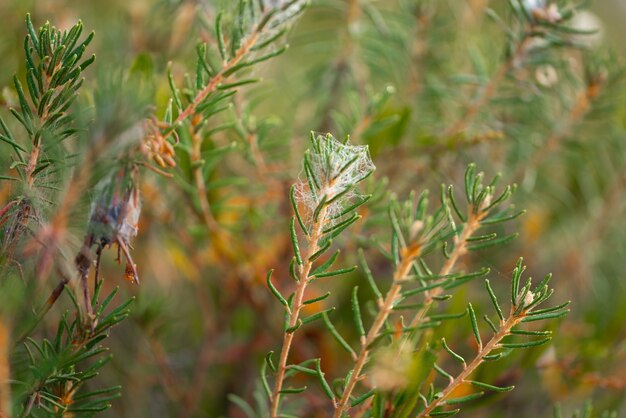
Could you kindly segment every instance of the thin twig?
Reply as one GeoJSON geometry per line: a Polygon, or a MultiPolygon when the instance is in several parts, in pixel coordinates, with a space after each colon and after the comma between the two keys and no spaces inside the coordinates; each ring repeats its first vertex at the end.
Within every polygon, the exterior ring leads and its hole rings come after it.
{"type": "Polygon", "coordinates": [[[446,400],[452,395],[459,386],[467,382],[468,377],[485,361],[484,357],[488,355],[492,351],[497,348],[503,338],[510,334],[511,329],[522,321],[528,311],[524,310],[518,315],[514,315],[514,309],[511,309],[511,314],[506,320],[502,322],[499,330],[483,348],[481,348],[476,356],[448,385],[441,393],[441,395],[432,401],[416,418],[430,417],[430,413],[439,406],[443,405],[446,400]]]}
{"type": "Polygon", "coordinates": [[[4,418],[8,418],[12,416],[11,409],[11,386],[10,388],[11,377],[9,360],[10,356],[10,334],[8,326],[4,319],[5,318],[0,318],[0,417],[4,418]]]}
{"type": "MultiPolygon", "coordinates": [[[[271,9],[263,14],[259,19],[259,22],[237,50],[232,58],[224,63],[222,68],[196,96],[192,102],[181,112],[171,126],[176,127],[180,126],[184,121],[195,115],[197,109],[208,96],[218,88],[221,83],[227,79],[232,73],[232,69],[238,65],[253,49],[270,20],[273,13],[279,11],[283,11],[292,6],[294,2],[286,2],[279,10],[271,9]]],[[[164,139],[173,134],[174,130],[170,130],[164,135],[164,139]]]]}
{"type": "MultiPolygon", "coordinates": [[[[310,236],[307,237],[308,243],[307,249],[303,256],[304,263],[299,268],[299,276],[298,283],[288,321],[288,328],[293,328],[298,325],[300,312],[303,306],[305,291],[307,286],[311,280],[309,276],[313,263],[310,259],[319,249],[319,240],[321,239],[323,227],[326,219],[327,206],[324,206],[318,215],[318,219],[314,222],[310,236]]],[[[270,418],[276,418],[278,415],[280,393],[282,389],[287,368],[287,363],[295,331],[284,332],[283,342],[277,370],[277,374],[271,400],[270,418]]]]}
{"type": "MultiPolygon", "coordinates": [[[[453,270],[460,258],[467,253],[467,246],[468,240],[480,227],[480,221],[487,215],[487,211],[480,211],[475,215],[472,206],[468,210],[468,218],[466,223],[460,236],[454,238],[455,244],[454,249],[447,260],[439,271],[440,277],[448,276],[453,270]]],[[[424,321],[437,296],[441,295],[443,291],[443,287],[436,287],[425,292],[425,300],[424,305],[416,314],[409,324],[409,328],[417,327],[420,323],[424,321]]]]}
{"type": "Polygon", "coordinates": [[[213,216],[210,203],[208,197],[208,192],[201,164],[202,158],[201,153],[202,139],[198,132],[194,132],[194,127],[192,127],[192,139],[193,147],[191,159],[193,170],[193,175],[196,188],[202,216],[204,222],[211,232],[218,232],[221,228],[213,216]]]}
{"type": "Polygon", "coordinates": [[[394,280],[392,285],[385,297],[384,301],[379,301],[380,307],[377,315],[365,338],[361,339],[361,349],[358,355],[351,375],[346,385],[341,398],[335,409],[334,418],[340,418],[348,407],[349,401],[356,384],[361,378],[361,372],[368,359],[371,347],[370,346],[378,336],[400,294],[401,288],[401,281],[408,276],[412,268],[414,260],[420,255],[422,246],[418,245],[414,245],[405,249],[401,260],[394,274],[394,280]]]}
{"type": "MultiPolygon", "coordinates": [[[[477,215],[473,213],[471,205],[468,211],[468,220],[460,236],[455,238],[455,246],[450,256],[442,267],[439,272],[439,276],[448,276],[453,270],[460,258],[467,253],[467,241],[476,231],[480,226],[480,220],[486,216],[486,212],[481,212],[477,215]]],[[[426,316],[433,304],[436,297],[440,295],[443,291],[442,287],[437,287],[425,293],[425,302],[422,308],[416,314],[409,324],[408,329],[414,329],[425,320],[426,316]]],[[[363,415],[371,403],[372,398],[368,398],[359,409],[354,416],[359,417],[363,415]]],[[[411,338],[404,338],[398,347],[398,352],[402,352],[408,343],[412,341],[411,338]]]]}

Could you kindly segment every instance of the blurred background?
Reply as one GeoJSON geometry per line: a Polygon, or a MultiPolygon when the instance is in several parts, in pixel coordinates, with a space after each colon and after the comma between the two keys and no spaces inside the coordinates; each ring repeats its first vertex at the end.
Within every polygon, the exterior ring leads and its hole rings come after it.
{"type": "MultiPolygon", "coordinates": [[[[390,191],[405,199],[411,190],[431,189],[435,197],[441,183],[461,186],[466,165],[474,161],[489,177],[501,172],[503,183],[516,183],[515,206],[528,212],[506,228],[521,235],[509,245],[479,253],[463,261],[467,270],[490,266],[497,290],[506,294],[514,262],[522,255],[533,278],[552,272],[557,301],[572,300],[570,315],[559,323],[554,344],[481,369],[484,381],[517,385],[516,391],[464,410],[464,416],[506,417],[549,416],[556,402],[568,413],[592,399],[595,410],[624,410],[626,395],[626,157],[626,115],[623,32],[626,15],[626,1],[596,1],[573,18],[571,25],[579,29],[599,29],[592,35],[565,34],[562,42],[546,41],[517,52],[508,34],[523,31],[512,17],[507,2],[491,0],[314,0],[288,35],[289,51],[254,70],[263,82],[240,90],[203,145],[210,158],[208,194],[215,220],[226,232],[206,231],[180,181],[149,173],[142,178],[142,216],[134,252],[142,280],[140,287],[125,283],[123,267],[115,264],[112,252],[103,256],[105,287],[121,286],[123,294],[137,297],[131,318],[114,329],[109,342],[114,358],[100,377],[102,384],[123,385],[123,395],[104,416],[129,417],[154,416],[243,416],[227,399],[229,392],[251,400],[258,386],[258,368],[265,353],[279,346],[282,325],[279,308],[265,287],[265,273],[272,267],[279,286],[289,288],[289,187],[300,174],[300,161],[310,131],[333,133],[337,138],[350,134],[354,143],[369,145],[377,171],[366,186],[375,196],[362,226],[341,241],[343,263],[353,263],[356,248],[374,234],[384,235],[384,201],[390,191]],[[502,21],[488,17],[487,7],[501,15],[502,21]]],[[[23,77],[24,17],[29,12],[36,27],[47,20],[59,28],[69,28],[79,19],[96,35],[87,52],[96,54],[96,62],[86,73],[79,104],[92,109],[89,136],[113,137],[152,113],[162,117],[169,95],[166,72],[169,61],[176,81],[193,72],[196,42],[216,42],[208,24],[227,1],[139,0],[77,1],[0,0],[2,31],[0,38],[0,114],[8,121],[8,108],[17,101],[12,82],[13,73],[23,77]]],[[[304,359],[321,353],[328,376],[340,376],[347,357],[324,328],[312,326],[301,333],[293,356],[304,359]]],[[[348,293],[363,278],[356,272],[338,284],[327,305],[337,307],[336,326],[350,336],[348,293]]],[[[90,190],[71,219],[66,247],[75,255],[87,221],[90,190]]],[[[369,259],[374,275],[386,284],[393,269],[372,251],[369,259]]],[[[449,309],[456,312],[466,298],[486,302],[479,284],[450,301],[449,309]]],[[[302,416],[326,416],[324,399],[314,391],[309,395],[312,408],[302,416]]],[[[32,305],[38,305],[56,284],[54,276],[41,283],[32,305]]],[[[182,155],[175,172],[178,179],[190,176],[189,162],[182,155]]],[[[9,183],[1,182],[0,199],[4,201],[13,192],[9,183]]],[[[37,332],[52,333],[55,313],[37,332]]],[[[0,154],[3,167],[10,165],[7,147],[0,154]]],[[[456,335],[454,344],[463,344],[470,335],[456,335]]],[[[114,156],[102,155],[104,164],[114,164],[114,156]]],[[[444,335],[454,329],[453,324],[438,331],[444,335]]],[[[68,308],[65,300],[53,312],[68,308]]],[[[565,11],[569,2],[555,2],[565,11]]]]}

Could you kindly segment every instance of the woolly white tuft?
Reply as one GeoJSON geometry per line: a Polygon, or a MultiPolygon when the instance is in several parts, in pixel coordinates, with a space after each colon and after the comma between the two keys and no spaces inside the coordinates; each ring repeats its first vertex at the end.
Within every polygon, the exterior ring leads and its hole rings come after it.
{"type": "Polygon", "coordinates": [[[315,210],[322,201],[331,202],[326,209],[326,218],[330,220],[359,196],[354,189],[357,184],[371,174],[375,169],[367,146],[352,145],[338,141],[329,134],[325,136],[312,137],[313,146],[307,152],[305,159],[304,177],[296,186],[296,199],[308,209],[308,222],[315,210]]]}

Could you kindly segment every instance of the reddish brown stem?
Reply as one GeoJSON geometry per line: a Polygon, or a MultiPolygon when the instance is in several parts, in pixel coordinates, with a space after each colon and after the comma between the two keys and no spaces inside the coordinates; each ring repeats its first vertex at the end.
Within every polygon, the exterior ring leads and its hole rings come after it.
{"type": "MultiPolygon", "coordinates": [[[[459,259],[468,252],[467,247],[468,240],[480,227],[480,222],[488,213],[481,211],[475,214],[471,205],[468,211],[468,219],[460,236],[455,237],[455,247],[450,256],[439,271],[439,275],[443,277],[449,275],[453,270],[459,259]]],[[[425,301],[424,305],[417,313],[411,321],[409,326],[410,328],[417,327],[420,323],[424,321],[436,297],[440,295],[443,291],[443,287],[437,287],[425,293],[425,301]]]]}
{"type": "MultiPolygon", "coordinates": [[[[327,209],[323,207],[318,216],[318,220],[314,224],[309,238],[307,251],[303,255],[303,263],[299,268],[299,279],[291,310],[289,314],[288,328],[295,328],[299,323],[299,318],[300,312],[303,306],[305,291],[307,286],[311,280],[309,276],[313,263],[309,259],[320,249],[318,244],[321,237],[327,209]]],[[[277,374],[275,384],[272,395],[271,403],[270,418],[276,418],[278,415],[280,393],[283,387],[287,364],[292,342],[294,337],[295,331],[284,333],[283,342],[277,370],[277,374]]]]}
{"type": "Polygon", "coordinates": [[[445,402],[455,391],[459,386],[467,382],[469,377],[477,368],[481,364],[485,361],[484,357],[488,355],[495,349],[497,349],[499,344],[503,338],[510,334],[511,329],[516,325],[520,323],[522,319],[527,315],[524,309],[517,317],[512,311],[508,319],[500,324],[500,329],[485,346],[481,349],[473,360],[464,368],[462,372],[451,381],[438,398],[433,400],[416,418],[430,417],[430,413],[436,408],[445,404],[445,402]]]}
{"type": "Polygon", "coordinates": [[[357,383],[360,379],[362,370],[367,361],[370,351],[370,346],[379,335],[380,331],[392,310],[400,294],[401,288],[401,281],[410,273],[414,260],[421,254],[421,246],[417,245],[405,249],[402,259],[394,274],[394,281],[383,301],[379,301],[380,307],[376,317],[366,336],[361,341],[361,349],[358,355],[351,375],[344,389],[342,396],[335,409],[334,418],[340,418],[349,406],[348,404],[353,391],[357,383]]]}

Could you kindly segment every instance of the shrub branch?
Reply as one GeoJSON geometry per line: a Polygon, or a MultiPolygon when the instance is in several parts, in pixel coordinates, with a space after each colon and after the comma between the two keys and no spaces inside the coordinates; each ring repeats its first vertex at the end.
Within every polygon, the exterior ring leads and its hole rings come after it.
{"type": "Polygon", "coordinates": [[[317,220],[313,225],[310,236],[307,237],[308,245],[303,258],[304,262],[299,268],[299,274],[297,287],[291,309],[288,312],[288,325],[283,337],[283,342],[279,362],[277,368],[277,375],[271,399],[271,408],[270,417],[276,418],[278,414],[279,400],[280,394],[283,387],[287,367],[287,363],[295,331],[289,331],[299,324],[300,318],[300,312],[303,306],[306,287],[314,277],[309,277],[313,264],[310,258],[320,250],[319,244],[326,219],[327,206],[324,206],[321,210],[317,220]]]}
{"type": "Polygon", "coordinates": [[[402,259],[394,273],[394,280],[392,286],[380,306],[378,313],[366,337],[362,338],[361,343],[361,349],[357,357],[356,362],[349,380],[345,387],[343,394],[335,409],[334,418],[340,418],[348,406],[351,395],[357,383],[361,378],[361,373],[363,368],[367,361],[370,351],[370,346],[379,335],[380,331],[392,310],[400,295],[402,280],[408,276],[411,270],[414,261],[421,253],[421,245],[415,245],[405,249],[402,259]]]}

